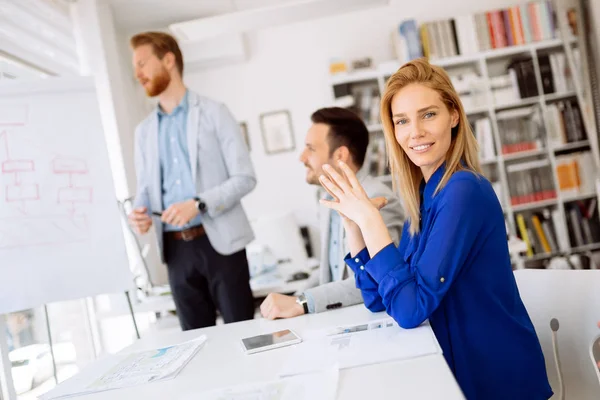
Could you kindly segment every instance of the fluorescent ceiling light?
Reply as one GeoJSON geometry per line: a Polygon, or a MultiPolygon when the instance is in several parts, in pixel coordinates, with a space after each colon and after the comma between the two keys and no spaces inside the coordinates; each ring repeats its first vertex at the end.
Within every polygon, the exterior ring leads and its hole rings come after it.
{"type": "Polygon", "coordinates": [[[241,33],[277,25],[282,25],[295,22],[329,16],[357,10],[388,5],[390,0],[300,0],[296,2],[280,5],[234,12],[170,25],[169,29],[180,39],[193,41],[206,39],[232,33],[241,33]]]}

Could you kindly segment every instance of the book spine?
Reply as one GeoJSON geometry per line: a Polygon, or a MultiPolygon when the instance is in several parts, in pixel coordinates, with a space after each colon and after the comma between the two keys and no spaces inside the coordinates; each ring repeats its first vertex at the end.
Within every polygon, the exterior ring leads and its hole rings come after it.
{"type": "Polygon", "coordinates": [[[492,17],[492,13],[491,12],[487,12],[486,14],[485,12],[488,31],[490,36],[491,46],[493,48],[499,48],[495,32],[494,25],[494,21],[492,17]]]}
{"type": "Polygon", "coordinates": [[[513,33],[513,28],[510,15],[509,14],[509,10],[506,9],[501,11],[504,30],[505,30],[505,34],[507,39],[507,44],[508,46],[512,46],[516,44],[513,33]]]}
{"type": "Polygon", "coordinates": [[[521,235],[521,239],[526,243],[527,249],[526,253],[528,257],[530,257],[534,255],[530,239],[528,233],[524,218],[522,214],[517,214],[516,219],[517,217],[517,224],[521,235]]]}
{"type": "Polygon", "coordinates": [[[527,43],[531,43],[533,40],[531,25],[529,15],[528,5],[524,3],[519,6],[519,13],[522,23],[521,25],[523,30],[524,42],[527,43]]]}
{"type": "Polygon", "coordinates": [[[541,245],[543,249],[546,253],[551,253],[551,248],[545,235],[541,224],[538,216],[534,214],[531,218],[535,230],[541,245]]]}

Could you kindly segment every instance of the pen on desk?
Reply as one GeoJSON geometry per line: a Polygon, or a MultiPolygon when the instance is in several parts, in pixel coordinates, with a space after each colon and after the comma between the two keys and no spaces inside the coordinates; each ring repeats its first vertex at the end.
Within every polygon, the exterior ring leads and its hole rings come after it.
{"type": "Polygon", "coordinates": [[[389,319],[380,320],[369,323],[343,327],[338,327],[333,330],[326,335],[328,336],[339,335],[343,334],[352,333],[370,330],[389,327],[393,326],[393,318],[387,318],[389,319]]]}

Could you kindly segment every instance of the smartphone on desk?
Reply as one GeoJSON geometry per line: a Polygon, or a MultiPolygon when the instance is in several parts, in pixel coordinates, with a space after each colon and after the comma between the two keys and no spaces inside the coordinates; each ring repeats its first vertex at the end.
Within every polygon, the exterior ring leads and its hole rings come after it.
{"type": "Polygon", "coordinates": [[[302,339],[295,333],[291,330],[287,329],[271,333],[241,339],[242,346],[246,354],[251,354],[274,349],[286,346],[297,344],[302,342],[302,339]]]}

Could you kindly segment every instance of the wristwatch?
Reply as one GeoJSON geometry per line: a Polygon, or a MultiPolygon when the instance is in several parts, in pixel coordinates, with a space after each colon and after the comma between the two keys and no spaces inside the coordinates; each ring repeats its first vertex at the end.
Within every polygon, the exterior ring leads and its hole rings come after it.
{"type": "Polygon", "coordinates": [[[198,197],[195,197],[194,199],[196,203],[196,206],[200,212],[200,213],[204,213],[206,210],[206,203],[198,197]]]}
{"type": "Polygon", "coordinates": [[[303,306],[304,314],[308,314],[309,313],[307,301],[306,297],[304,294],[300,294],[296,299],[296,303],[299,304],[301,304],[303,306]]]}

